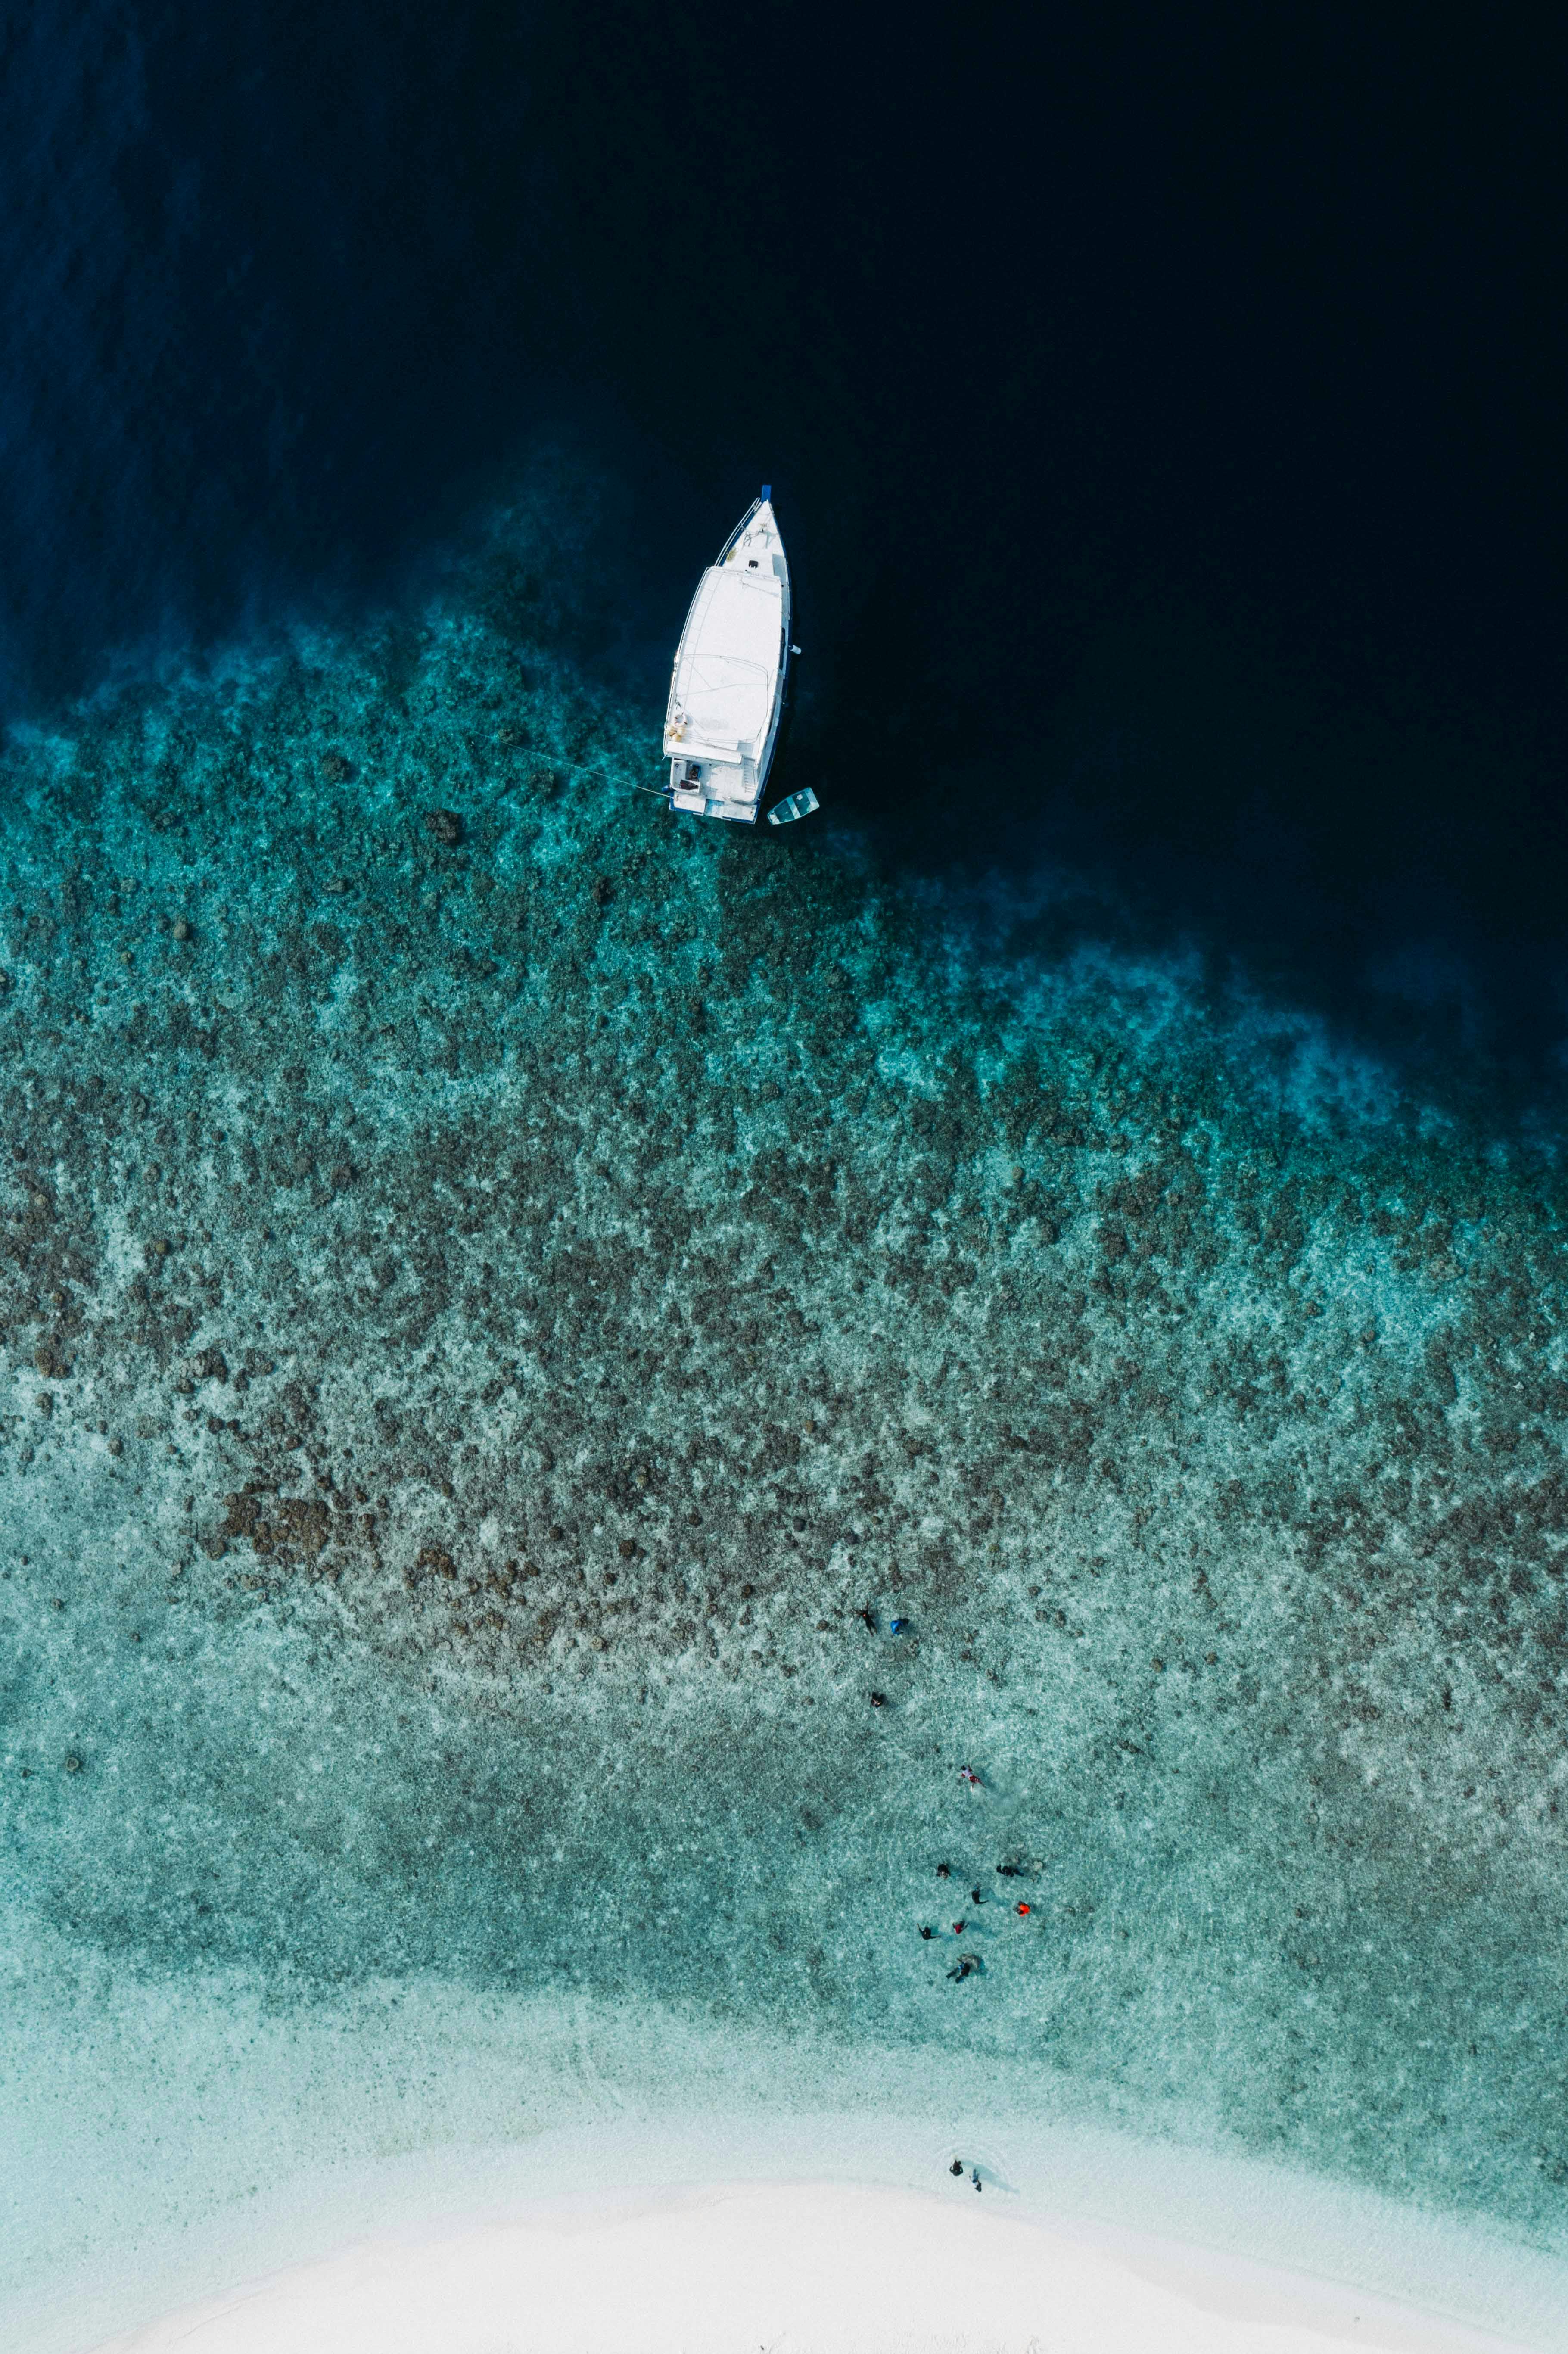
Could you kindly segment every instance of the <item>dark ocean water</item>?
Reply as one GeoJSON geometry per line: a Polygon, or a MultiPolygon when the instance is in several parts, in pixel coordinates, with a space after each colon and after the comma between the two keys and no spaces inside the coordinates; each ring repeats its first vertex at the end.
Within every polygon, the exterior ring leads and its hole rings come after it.
{"type": "Polygon", "coordinates": [[[382,597],[484,500],[539,435],[567,433],[607,478],[606,509],[571,582],[581,653],[627,665],[652,716],[690,580],[762,476],[778,486],[810,650],[793,759],[904,866],[1076,877],[1094,916],[1145,946],[1197,945],[1216,984],[1233,964],[1444,1087],[1463,1076],[1554,1098],[1568,1020],[1563,895],[1563,354],[1558,45],[1519,31],[1471,57],[1393,17],[1370,28],[1319,11],[1050,15],[1031,25],[989,12],[895,34],[863,20],[725,11],[370,7],[141,8],[15,12],[5,46],[0,692],[34,713],[149,645],[215,644],[249,621],[382,597]]]}

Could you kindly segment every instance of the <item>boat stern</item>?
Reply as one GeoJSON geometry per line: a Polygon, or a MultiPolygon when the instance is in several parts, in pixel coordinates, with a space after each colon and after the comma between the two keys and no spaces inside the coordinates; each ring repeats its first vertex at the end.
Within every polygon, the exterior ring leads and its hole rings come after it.
{"type": "Polygon", "coordinates": [[[686,813],[755,823],[761,797],[753,779],[751,797],[747,799],[747,781],[738,769],[677,756],[672,758],[668,799],[670,809],[686,813]]]}

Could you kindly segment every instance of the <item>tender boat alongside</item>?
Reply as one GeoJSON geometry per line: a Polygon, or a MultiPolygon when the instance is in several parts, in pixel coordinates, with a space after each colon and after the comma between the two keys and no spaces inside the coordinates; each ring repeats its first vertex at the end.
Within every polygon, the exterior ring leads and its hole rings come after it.
{"type": "Polygon", "coordinates": [[[663,750],[671,764],[667,798],[673,810],[755,824],[779,739],[789,679],[790,607],[789,567],[767,484],[763,491],[699,581],[676,652],[663,736],[663,750]]]}

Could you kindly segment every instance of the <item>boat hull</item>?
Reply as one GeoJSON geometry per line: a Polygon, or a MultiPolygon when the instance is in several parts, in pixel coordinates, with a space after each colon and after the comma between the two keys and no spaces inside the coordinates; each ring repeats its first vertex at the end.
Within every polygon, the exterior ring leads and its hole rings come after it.
{"type": "Polygon", "coordinates": [[[789,684],[790,600],[788,564],[767,491],[733,531],[715,564],[704,571],[688,613],[673,664],[662,748],[671,764],[667,801],[673,811],[741,823],[756,823],[778,745],[789,684]]]}

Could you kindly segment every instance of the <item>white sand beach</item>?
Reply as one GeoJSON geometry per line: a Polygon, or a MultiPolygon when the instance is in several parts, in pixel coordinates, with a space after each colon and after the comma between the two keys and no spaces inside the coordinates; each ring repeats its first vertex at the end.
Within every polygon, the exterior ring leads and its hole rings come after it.
{"type": "Polygon", "coordinates": [[[1308,2354],[1349,2345],[1415,2354],[1478,2354],[1513,2343],[1298,2275],[1157,2241],[1014,2218],[965,2180],[947,2199],[852,2183],[736,2184],[541,2202],[508,2219],[367,2237],[319,2261],[261,2278],[109,2342],[101,2354],[1308,2354]]]}
{"type": "Polygon", "coordinates": [[[34,1974],[36,2034],[8,2086],[13,2129],[0,2143],[0,2343],[13,2354],[866,2354],[896,2348],[1053,2354],[1220,2354],[1357,2345],[1424,2354],[1505,2347],[1568,2354],[1568,2259],[1543,2240],[1187,2137],[1159,2138],[1053,2112],[1050,2076],[1019,2068],[1005,2087],[978,2076],[964,2055],[828,2052],[749,2029],[720,2034],[670,2009],[534,1997],[507,2003],[446,1987],[270,2009],[228,1988],[71,1989],[57,1966],[34,1974]]]}

